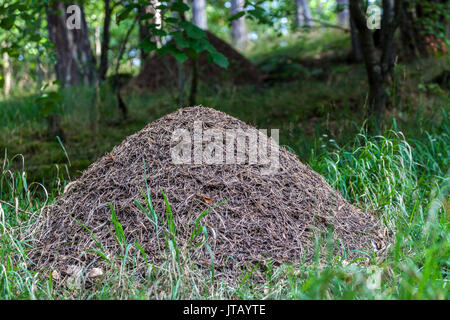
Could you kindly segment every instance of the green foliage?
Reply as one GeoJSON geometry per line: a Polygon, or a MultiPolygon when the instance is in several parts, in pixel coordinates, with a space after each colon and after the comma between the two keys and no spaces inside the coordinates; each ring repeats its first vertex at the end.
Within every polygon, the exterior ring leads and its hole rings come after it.
{"type": "MultiPolygon", "coordinates": [[[[170,5],[159,5],[156,9],[160,10],[162,23],[158,24],[153,23],[145,26],[149,31],[150,36],[140,42],[138,46],[143,49],[146,54],[155,51],[160,55],[171,54],[181,64],[189,58],[187,57],[195,58],[203,52],[207,52],[208,60],[224,68],[228,68],[228,63],[227,58],[216,50],[207,40],[205,31],[204,31],[185,19],[185,12],[191,9],[182,0],[170,2],[170,5]],[[165,44],[160,49],[152,39],[153,35],[164,39],[165,44]]],[[[117,24],[126,19],[132,11],[149,4],[145,1],[132,2],[126,2],[117,17],[117,24]]],[[[145,17],[152,17],[152,14],[146,14],[145,17]]]]}
{"type": "Polygon", "coordinates": [[[39,107],[41,115],[44,117],[56,113],[58,107],[62,101],[62,94],[58,91],[51,91],[49,92],[44,92],[39,96],[35,99],[35,104],[39,107]]]}
{"type": "Polygon", "coordinates": [[[2,50],[8,52],[12,57],[17,57],[17,50],[21,48],[22,45],[28,42],[37,42],[41,40],[40,31],[40,25],[37,23],[39,19],[39,14],[44,7],[43,1],[26,0],[24,1],[5,1],[0,4],[0,28],[8,35],[7,39],[1,39],[3,40],[7,40],[9,46],[3,46],[2,50]]]}
{"type": "Polygon", "coordinates": [[[425,34],[434,35],[441,39],[447,39],[447,24],[450,19],[450,3],[447,1],[443,1],[443,2],[430,0],[424,1],[416,1],[409,1],[409,6],[415,6],[419,5],[423,16],[418,22],[420,23],[425,34]]]}

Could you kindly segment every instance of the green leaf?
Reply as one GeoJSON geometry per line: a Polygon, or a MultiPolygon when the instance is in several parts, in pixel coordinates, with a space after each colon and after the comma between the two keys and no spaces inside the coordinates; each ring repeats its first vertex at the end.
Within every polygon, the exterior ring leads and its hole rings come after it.
{"type": "Polygon", "coordinates": [[[205,37],[206,35],[205,31],[193,24],[189,22],[184,22],[180,23],[180,25],[186,32],[189,37],[193,39],[200,39],[205,37]]]}
{"type": "Polygon", "coordinates": [[[111,203],[110,205],[111,215],[111,221],[113,224],[118,242],[122,245],[125,246],[126,244],[126,239],[123,228],[119,221],[115,212],[114,207],[111,203]]]}
{"type": "Polygon", "coordinates": [[[1,27],[6,30],[10,30],[14,25],[15,20],[15,16],[8,16],[0,21],[0,27],[1,27]]]}
{"type": "Polygon", "coordinates": [[[155,9],[164,11],[164,10],[168,9],[168,6],[166,5],[160,5],[156,7],[155,8],[155,9]]]}
{"type": "Polygon", "coordinates": [[[148,20],[152,19],[155,15],[154,13],[146,13],[140,16],[141,20],[148,20]]]}
{"type": "Polygon", "coordinates": [[[45,117],[53,113],[54,109],[54,104],[48,102],[41,104],[41,112],[44,117],[45,117]]]}
{"type": "Polygon", "coordinates": [[[189,11],[190,9],[190,7],[183,2],[181,1],[177,1],[172,4],[171,9],[178,12],[182,12],[189,11]]]}
{"type": "Polygon", "coordinates": [[[170,55],[171,53],[179,63],[184,63],[188,58],[188,56],[184,53],[180,51],[170,51],[170,55]]]}
{"type": "Polygon", "coordinates": [[[168,17],[164,19],[167,23],[177,23],[181,20],[173,17],[168,17]]]}
{"type": "Polygon", "coordinates": [[[16,49],[12,49],[12,48],[8,50],[8,53],[11,58],[18,58],[20,56],[20,52],[16,49]]]}
{"type": "Polygon", "coordinates": [[[160,37],[166,36],[167,34],[167,32],[161,29],[155,28],[153,28],[152,31],[153,34],[152,35],[160,37]]]}
{"type": "Polygon", "coordinates": [[[163,54],[169,53],[174,56],[177,61],[181,63],[184,63],[187,59],[188,58],[187,55],[178,49],[172,44],[168,44],[159,49],[157,49],[157,53],[160,55],[165,55],[163,54]]]}
{"type": "Polygon", "coordinates": [[[48,99],[49,99],[56,103],[60,102],[62,99],[62,97],[60,93],[58,92],[49,92],[48,95],[48,99]]]}
{"type": "Polygon", "coordinates": [[[217,52],[210,53],[207,55],[207,59],[211,62],[225,69],[228,68],[229,63],[227,58],[222,54],[221,53],[216,51],[217,52]]]}
{"type": "Polygon", "coordinates": [[[186,39],[181,36],[175,36],[173,39],[180,47],[185,48],[191,47],[191,43],[190,41],[186,39]]]}
{"type": "Polygon", "coordinates": [[[138,46],[143,49],[143,50],[146,54],[157,49],[157,44],[149,40],[151,39],[147,38],[143,40],[138,46]]]}
{"type": "Polygon", "coordinates": [[[116,19],[116,24],[120,25],[120,22],[126,19],[130,13],[132,9],[131,7],[126,7],[126,8],[117,14],[116,19]]]}
{"type": "Polygon", "coordinates": [[[200,53],[205,50],[212,53],[213,52],[217,52],[217,51],[205,38],[201,38],[203,39],[196,40],[192,42],[191,48],[195,50],[196,53],[200,53]]]}
{"type": "Polygon", "coordinates": [[[169,231],[170,231],[172,240],[176,235],[176,230],[175,223],[173,217],[173,213],[171,209],[171,207],[166,196],[162,190],[161,191],[161,192],[163,196],[166,207],[166,217],[169,231]]]}
{"type": "Polygon", "coordinates": [[[229,21],[237,20],[238,19],[245,15],[245,11],[240,11],[229,18],[229,21]]]}

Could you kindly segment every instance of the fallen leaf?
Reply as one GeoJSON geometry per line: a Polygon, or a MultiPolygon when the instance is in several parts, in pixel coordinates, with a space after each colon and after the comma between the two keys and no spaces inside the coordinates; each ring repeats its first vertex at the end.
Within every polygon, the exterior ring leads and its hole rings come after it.
{"type": "Polygon", "coordinates": [[[61,279],[61,277],[60,273],[56,270],[55,269],[52,273],[52,278],[53,280],[57,280],[57,281],[61,279]]]}
{"type": "Polygon", "coordinates": [[[99,277],[103,275],[103,273],[102,269],[98,268],[93,268],[89,271],[88,276],[90,278],[94,278],[99,277]]]}
{"type": "Polygon", "coordinates": [[[206,196],[201,194],[197,194],[197,196],[201,198],[201,199],[205,201],[205,203],[209,204],[212,203],[212,199],[206,196]]]}

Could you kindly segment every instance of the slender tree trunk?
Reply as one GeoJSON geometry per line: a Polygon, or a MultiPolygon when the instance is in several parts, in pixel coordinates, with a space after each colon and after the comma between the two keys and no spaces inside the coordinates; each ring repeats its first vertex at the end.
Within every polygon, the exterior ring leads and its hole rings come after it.
{"type": "Polygon", "coordinates": [[[84,84],[89,85],[95,83],[96,79],[95,64],[95,58],[90,47],[88,30],[82,5],[78,4],[79,12],[68,14],[67,9],[71,4],[55,1],[48,4],[47,9],[47,18],[49,37],[51,41],[55,44],[57,53],[56,58],[57,62],[55,68],[57,78],[60,82],[61,86],[67,86],[84,84]],[[75,16],[80,22],[79,28],[68,29],[68,19],[75,16]]]}
{"type": "Polygon", "coordinates": [[[192,9],[193,17],[192,21],[195,25],[204,30],[208,29],[207,28],[207,24],[206,5],[206,0],[193,0],[192,3],[192,9]]]}
{"type": "Polygon", "coordinates": [[[352,62],[356,62],[358,63],[363,61],[364,59],[361,44],[357,30],[354,22],[353,19],[349,18],[351,37],[351,48],[350,59],[352,62]]]}
{"type": "Polygon", "coordinates": [[[120,91],[121,87],[125,84],[120,80],[119,73],[120,63],[123,56],[125,52],[127,43],[132,32],[138,22],[141,14],[137,13],[136,17],[135,17],[122,42],[120,48],[114,72],[113,89],[115,90],[118,102],[118,107],[122,114],[124,120],[128,119],[128,109],[121,96],[120,91]]]}
{"type": "MultiPolygon", "coordinates": [[[[395,12],[394,7],[394,0],[383,0],[383,13],[381,25],[381,43],[382,55],[380,60],[381,64],[382,72],[385,78],[389,76],[393,81],[394,75],[394,70],[396,50],[396,45],[394,39],[395,30],[396,30],[399,24],[399,21],[396,21],[396,17],[394,17],[395,12]]],[[[397,12],[397,16],[397,20],[399,19],[399,12],[397,12]]],[[[401,10],[398,5],[397,10],[401,10]]],[[[397,0],[398,4],[401,1],[397,0]]]]}
{"type": "Polygon", "coordinates": [[[375,118],[379,129],[382,123],[387,98],[386,91],[386,80],[388,76],[392,74],[393,67],[393,63],[392,59],[394,50],[394,34],[399,22],[399,7],[403,1],[396,0],[395,5],[395,11],[393,5],[393,0],[383,0],[383,14],[381,26],[382,38],[382,51],[381,58],[377,57],[375,44],[371,30],[368,29],[365,14],[361,8],[361,4],[359,0],[350,0],[350,10],[352,18],[358,31],[364,58],[369,84],[369,116],[375,118]]]}
{"type": "MultiPolygon", "coordinates": [[[[232,21],[232,30],[231,34],[233,45],[241,49],[245,47],[247,40],[247,35],[245,21],[245,17],[241,17],[232,21]]],[[[244,0],[231,0],[231,15],[234,15],[244,10],[244,0]]]]}
{"type": "Polygon", "coordinates": [[[297,27],[312,27],[313,25],[312,17],[308,0],[296,0],[296,23],[297,27]]]}
{"type": "Polygon", "coordinates": [[[96,60],[97,62],[101,55],[101,30],[100,26],[97,25],[95,28],[95,53],[96,60]]]}
{"type": "Polygon", "coordinates": [[[338,17],[339,23],[340,25],[344,27],[348,27],[350,21],[350,17],[348,7],[348,0],[337,0],[338,17]]]}
{"type": "MultiPolygon", "coordinates": [[[[401,10],[401,19],[400,28],[403,53],[408,58],[417,58],[421,56],[427,56],[428,54],[426,47],[426,36],[420,21],[425,17],[420,2],[412,2],[404,1],[401,10]]],[[[436,16],[432,19],[435,20],[436,16]]],[[[433,14],[432,12],[427,14],[433,14]]]]}
{"type": "Polygon", "coordinates": [[[105,14],[103,28],[103,33],[101,46],[101,50],[99,70],[99,77],[103,82],[106,78],[108,67],[108,56],[110,37],[111,10],[110,4],[110,0],[104,0],[105,8],[105,14]]]}
{"type": "Polygon", "coordinates": [[[417,58],[420,54],[419,50],[419,46],[416,42],[415,29],[415,23],[412,12],[410,11],[408,3],[404,3],[402,10],[402,23],[400,24],[400,28],[402,45],[403,53],[405,57],[410,58],[417,58]]]}
{"type": "Polygon", "coordinates": [[[4,52],[2,56],[3,60],[3,77],[4,81],[3,86],[3,93],[5,98],[9,96],[12,84],[12,66],[11,61],[7,52],[4,52]]]}
{"type": "MultiPolygon", "coordinates": [[[[39,91],[42,87],[44,76],[44,74],[42,68],[42,64],[40,59],[40,55],[38,54],[36,57],[36,68],[37,68],[36,73],[37,85],[39,91]]],[[[39,46],[38,49],[39,51],[39,46]]]]}
{"type": "MultiPolygon", "coordinates": [[[[161,19],[161,11],[155,8],[161,4],[159,0],[149,0],[150,5],[141,8],[141,14],[147,14],[149,13],[154,14],[154,17],[150,19],[141,19],[139,22],[139,32],[140,42],[147,38],[151,36],[151,41],[155,43],[159,46],[161,45],[161,39],[157,36],[151,35],[148,26],[150,24],[161,24],[162,20],[161,19]]],[[[141,59],[142,61],[141,66],[143,66],[143,61],[147,58],[148,54],[141,50],[141,59]]]]}
{"type": "Polygon", "coordinates": [[[363,53],[369,84],[369,97],[370,113],[374,112],[380,115],[384,112],[385,95],[384,94],[384,81],[381,68],[376,55],[376,50],[371,30],[368,29],[366,19],[360,8],[359,0],[350,0],[350,9],[352,18],[359,33],[359,37],[363,53]]]}
{"type": "Polygon", "coordinates": [[[195,58],[191,60],[192,62],[192,76],[190,92],[189,100],[189,104],[190,106],[194,106],[196,104],[196,100],[198,81],[198,59],[195,58]]]}
{"type": "Polygon", "coordinates": [[[62,128],[62,119],[60,115],[58,114],[50,114],[46,117],[47,125],[47,134],[48,138],[52,140],[56,137],[58,136],[62,141],[66,141],[66,136],[64,131],[62,128]]]}
{"type": "MultiPolygon", "coordinates": [[[[36,69],[37,88],[39,91],[41,90],[44,78],[44,72],[42,67],[41,58],[40,54],[36,54],[36,65],[37,71],[36,69]]],[[[39,31],[39,36],[41,36],[42,16],[42,11],[40,11],[38,16],[37,23],[37,27],[39,31]]],[[[41,46],[40,42],[36,42],[36,48],[39,53],[41,52],[41,46]]]]}

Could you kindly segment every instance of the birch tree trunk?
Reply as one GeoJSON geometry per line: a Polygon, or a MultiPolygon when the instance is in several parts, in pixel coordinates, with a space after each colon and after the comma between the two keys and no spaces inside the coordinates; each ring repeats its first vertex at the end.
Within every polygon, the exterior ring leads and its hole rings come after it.
{"type": "MultiPolygon", "coordinates": [[[[239,48],[244,48],[247,40],[247,36],[245,22],[245,17],[241,17],[232,21],[232,30],[231,34],[233,45],[239,48]]],[[[231,14],[232,16],[244,10],[244,0],[231,0],[231,14]]]]}
{"type": "Polygon", "coordinates": [[[96,26],[95,29],[95,54],[96,60],[100,58],[101,52],[101,30],[100,26],[96,26]]]}
{"type": "Polygon", "coordinates": [[[72,5],[57,1],[49,3],[46,9],[49,36],[50,40],[54,43],[57,51],[56,58],[57,62],[55,68],[57,78],[62,86],[81,85],[81,84],[88,85],[94,84],[96,80],[95,63],[95,59],[90,46],[88,30],[82,5],[72,5]],[[68,14],[68,7],[77,9],[68,14]],[[69,21],[75,22],[75,26],[70,27],[69,21]]]}
{"type": "Polygon", "coordinates": [[[12,83],[12,66],[11,61],[7,52],[4,52],[2,56],[3,62],[3,77],[4,81],[3,86],[3,93],[5,98],[9,96],[10,91],[12,83]]]}
{"type": "Polygon", "coordinates": [[[193,0],[192,3],[192,8],[193,18],[192,23],[204,30],[208,29],[207,28],[207,24],[206,5],[206,0],[193,0]]]}
{"type": "Polygon", "coordinates": [[[308,1],[306,0],[296,0],[296,25],[299,27],[311,27],[313,26],[312,17],[308,1]]]}
{"type": "MultiPolygon", "coordinates": [[[[154,17],[150,19],[144,20],[141,19],[139,22],[139,35],[141,41],[148,37],[151,37],[151,41],[155,43],[160,47],[161,41],[158,36],[151,35],[148,26],[150,24],[161,24],[162,20],[161,19],[161,11],[155,8],[162,3],[158,0],[149,0],[150,5],[141,8],[143,14],[149,13],[154,14],[154,17]]],[[[141,57],[142,61],[141,66],[144,64],[144,60],[147,58],[148,54],[141,50],[141,57]]]]}
{"type": "Polygon", "coordinates": [[[337,0],[338,17],[339,23],[340,25],[347,28],[350,22],[350,18],[348,6],[349,6],[348,1],[349,0],[337,0]]]}

